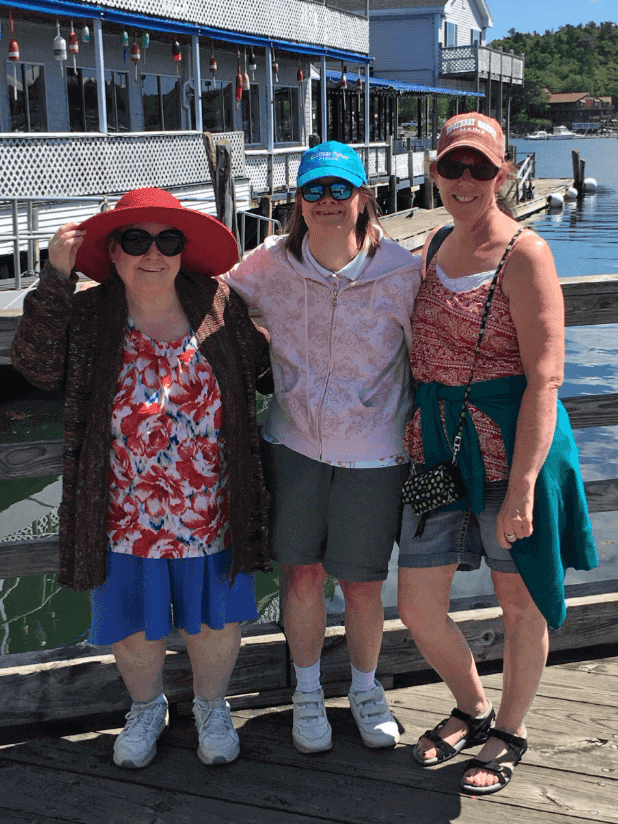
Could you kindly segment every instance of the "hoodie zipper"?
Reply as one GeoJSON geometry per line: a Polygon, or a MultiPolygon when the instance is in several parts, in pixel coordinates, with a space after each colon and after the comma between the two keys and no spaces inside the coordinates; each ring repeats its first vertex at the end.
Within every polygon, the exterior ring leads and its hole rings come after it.
{"type": "Polygon", "coordinates": [[[334,280],[333,285],[333,296],[329,331],[328,352],[328,371],[326,377],[322,399],[318,410],[317,423],[317,433],[320,446],[320,461],[323,456],[322,429],[322,419],[325,402],[327,396],[332,370],[332,348],[335,314],[338,304],[339,295],[342,288],[342,283],[338,280],[334,280]]]}

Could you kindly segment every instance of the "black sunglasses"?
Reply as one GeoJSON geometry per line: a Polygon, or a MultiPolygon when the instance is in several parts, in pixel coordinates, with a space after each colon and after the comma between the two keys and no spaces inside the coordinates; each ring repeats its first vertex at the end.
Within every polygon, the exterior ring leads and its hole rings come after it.
{"type": "Polygon", "coordinates": [[[300,187],[301,194],[304,200],[308,202],[317,202],[323,198],[328,190],[334,200],[341,201],[347,200],[352,196],[355,187],[347,181],[341,180],[336,180],[328,184],[329,183],[314,182],[308,183],[300,187]]]}
{"type": "Polygon", "coordinates": [[[476,180],[483,181],[491,180],[497,176],[499,168],[490,163],[486,164],[465,164],[453,159],[446,155],[437,162],[437,170],[440,175],[447,179],[459,179],[463,174],[467,168],[470,172],[471,176],[476,180]]]}
{"type": "Polygon", "coordinates": [[[184,250],[186,245],[186,238],[180,230],[172,229],[163,231],[155,237],[143,229],[126,229],[120,236],[119,241],[124,252],[131,256],[140,256],[146,254],[154,241],[161,254],[167,257],[176,256],[184,250]]]}

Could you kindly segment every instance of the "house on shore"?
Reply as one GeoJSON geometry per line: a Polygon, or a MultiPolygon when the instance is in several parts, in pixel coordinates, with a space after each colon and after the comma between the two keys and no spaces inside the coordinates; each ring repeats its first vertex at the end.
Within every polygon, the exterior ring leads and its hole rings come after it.
{"type": "Polygon", "coordinates": [[[609,96],[596,96],[586,92],[562,93],[552,93],[547,89],[549,112],[549,116],[554,126],[563,125],[571,130],[581,132],[596,132],[605,130],[614,115],[613,97],[609,96]]]}

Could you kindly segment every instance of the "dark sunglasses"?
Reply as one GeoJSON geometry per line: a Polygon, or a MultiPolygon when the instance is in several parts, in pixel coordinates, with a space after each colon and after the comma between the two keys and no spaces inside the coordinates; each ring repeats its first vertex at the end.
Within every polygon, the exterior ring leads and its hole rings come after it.
{"type": "Polygon", "coordinates": [[[142,229],[126,229],[120,236],[119,241],[122,248],[125,253],[132,256],[140,256],[146,254],[154,241],[158,250],[166,257],[171,257],[179,254],[185,249],[186,241],[184,234],[179,230],[165,230],[155,236],[142,229]]]}
{"type": "Polygon", "coordinates": [[[347,200],[352,196],[355,187],[349,182],[342,180],[336,180],[329,184],[325,183],[315,182],[308,183],[300,187],[301,194],[304,200],[308,202],[317,202],[323,198],[328,190],[334,200],[341,201],[347,200]]]}
{"type": "Polygon", "coordinates": [[[467,168],[470,172],[471,176],[476,180],[483,181],[491,180],[497,176],[499,168],[491,164],[465,164],[453,159],[447,155],[438,161],[437,166],[437,170],[440,175],[447,179],[459,179],[463,174],[467,168]]]}

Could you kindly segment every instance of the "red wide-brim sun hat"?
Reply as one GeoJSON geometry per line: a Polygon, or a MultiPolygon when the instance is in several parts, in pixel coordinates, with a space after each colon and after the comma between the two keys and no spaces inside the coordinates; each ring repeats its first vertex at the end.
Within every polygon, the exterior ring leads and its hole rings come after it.
{"type": "Polygon", "coordinates": [[[79,229],[86,230],[86,234],[77,254],[76,269],[87,277],[101,283],[111,275],[111,258],[109,252],[109,236],[114,230],[139,223],[156,222],[181,230],[186,238],[186,246],[181,258],[181,264],[184,269],[201,274],[213,276],[227,272],[238,262],[238,244],[232,232],[217,219],[203,213],[185,208],[177,198],[167,191],[156,188],[144,188],[131,191],[122,197],[113,209],[97,214],[80,224],[79,229]]]}

